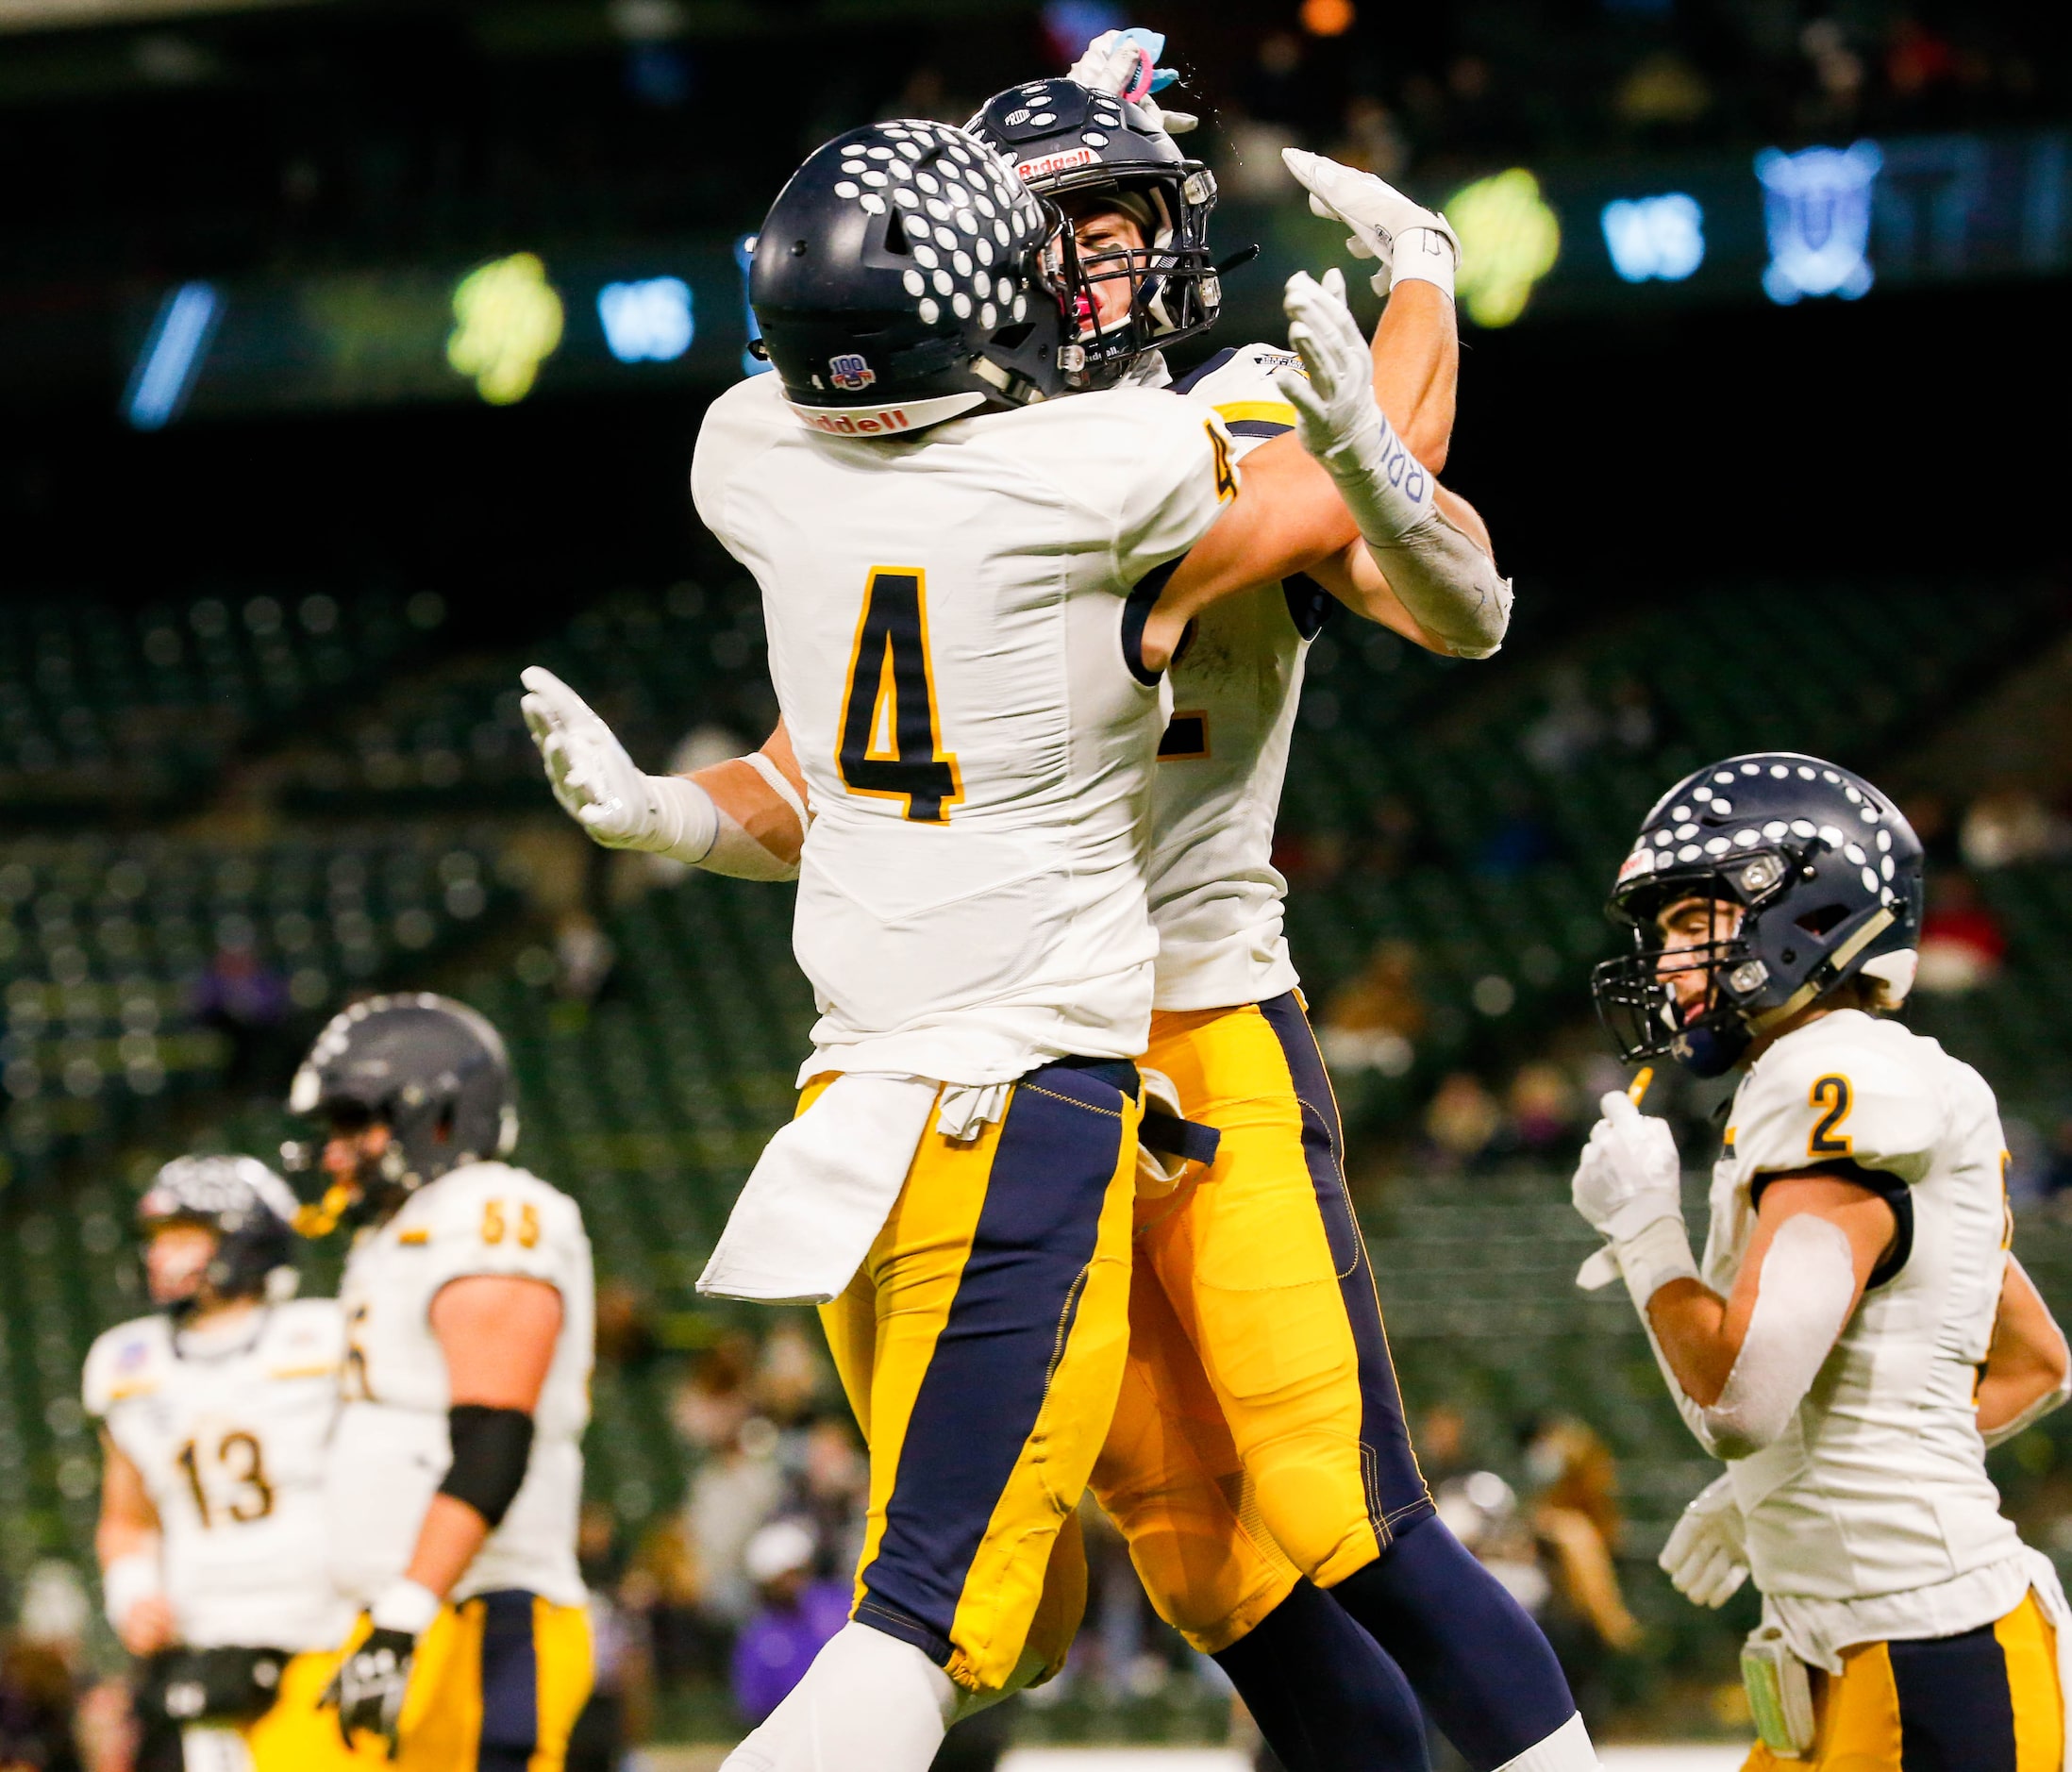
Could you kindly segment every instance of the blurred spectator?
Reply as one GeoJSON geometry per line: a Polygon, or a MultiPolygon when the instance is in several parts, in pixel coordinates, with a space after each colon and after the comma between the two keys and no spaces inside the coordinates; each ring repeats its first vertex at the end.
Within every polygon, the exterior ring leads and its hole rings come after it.
{"type": "Polygon", "coordinates": [[[1415,984],[1417,955],[1413,945],[1397,939],[1379,943],[1362,970],[1332,994],[1319,1029],[1320,1044],[1328,1064],[1345,1072],[1372,1069],[1387,1077],[1401,1077],[1411,1069],[1415,1058],[1414,1041],[1423,1031],[1427,1013],[1415,984]]]}
{"type": "Polygon", "coordinates": [[[1529,1516],[1549,1588],[1542,1619],[1585,1716],[1595,1727],[1610,1702],[1604,1680],[1610,1656],[1637,1648],[1643,1632],[1623,1601],[1613,1558],[1621,1529],[1615,1466],[1607,1446],[1586,1425],[1573,1419],[1558,1418],[1531,1424],[1523,1437],[1527,1470],[1536,1491],[1529,1516]]]}
{"type": "Polygon", "coordinates": [[[749,1384],[758,1355],[754,1337],[742,1330],[730,1330],[703,1354],[677,1390],[671,1406],[672,1423],[694,1456],[731,1442],[753,1409],[749,1384]]]}
{"type": "Polygon", "coordinates": [[[699,1612],[712,1626],[737,1626],[748,1616],[754,1596],[742,1560],[746,1544],[772,1516],[784,1491],[783,1474],[777,1456],[779,1436],[775,1426],[762,1416],[750,1416],[742,1424],[732,1443],[704,1463],[693,1480],[685,1510],[691,1546],[700,1573],[699,1612]]]}
{"type": "Polygon", "coordinates": [[[1552,1593],[1551,1583],[1541,1566],[1534,1537],[1512,1486],[1493,1471],[1478,1470],[1439,1484],[1434,1496],[1439,1517],[1529,1613],[1540,1617],[1552,1593]]]}
{"type": "Polygon", "coordinates": [[[608,1279],[598,1287],[595,1302],[595,1353],[599,1363],[632,1368],[646,1366],[658,1354],[659,1346],[647,1301],[639,1289],[622,1279],[608,1279]]]}
{"type": "Polygon", "coordinates": [[[702,1589],[701,1575],[687,1521],[680,1512],[663,1517],[643,1537],[617,1589],[621,1605],[643,1622],[646,1642],[658,1680],[666,1683],[703,1674],[715,1675],[723,1659],[717,1639],[697,1610],[702,1589]]]}
{"type": "Polygon", "coordinates": [[[1565,773],[1596,748],[1605,735],[1605,718],[1591,695],[1583,672],[1576,666],[1561,666],[1549,675],[1547,710],[1527,729],[1521,744],[1529,761],[1547,773],[1565,773]]]}
{"type": "Polygon", "coordinates": [[[556,989],[563,999],[579,1004],[592,1004],[605,993],[616,963],[616,946],[590,911],[571,908],[557,921],[555,940],[556,989]]]}
{"type": "Polygon", "coordinates": [[[1524,1064],[1516,1073],[1508,1091],[1508,1128],[1510,1147],[1527,1155],[1543,1155],[1569,1141],[1575,1131],[1579,1107],[1576,1092],[1564,1072],[1556,1064],[1542,1061],[1524,1064]]]}
{"type": "Polygon", "coordinates": [[[784,1518],[762,1527],[746,1542],[743,1557],[744,1576],[754,1589],[755,1608],[737,1638],[730,1664],[730,1683],[737,1709],[747,1723],[760,1723],[793,1689],[824,1645],[844,1627],[854,1595],[851,1582],[812,1578],[817,1546],[810,1529],[797,1521],[784,1518]]]}
{"type": "Polygon", "coordinates": [[[1466,1415],[1453,1404],[1441,1402],[1427,1410],[1419,1425],[1414,1443],[1418,1464],[1429,1484],[1434,1488],[1466,1473],[1469,1468],[1468,1426],[1466,1415]]]}
{"type": "Polygon", "coordinates": [[[581,1512],[577,1546],[579,1563],[588,1591],[594,1682],[590,1697],[573,1730],[567,1751],[567,1772],[618,1772],[630,1747],[649,1737],[653,1705],[653,1664],[640,1616],[623,1603],[616,1591],[620,1578],[616,1521],[610,1508],[589,1502],[581,1512]]]}
{"type": "Polygon", "coordinates": [[[0,1766],[10,1772],[108,1772],[126,1762],[133,1736],[120,1725],[119,1699],[103,1699],[90,1708],[101,1726],[95,1741],[96,1764],[88,1768],[73,1726],[84,1667],[85,1632],[93,1608],[78,1573],[71,1564],[52,1559],[36,1563],[25,1581],[15,1632],[0,1650],[0,1766]]]}
{"type": "Polygon", "coordinates": [[[753,1380],[754,1398],[757,1409],[781,1429],[795,1426],[813,1411],[828,1371],[813,1343],[798,1322],[781,1319],[765,1337],[753,1380]]]}
{"type": "Polygon", "coordinates": [[[1967,808],[1960,826],[1959,847],[1964,863],[1972,869],[1983,871],[2049,857],[2064,847],[2063,825],[2035,794],[2020,788],[2008,788],[1981,794],[1967,808]]]}
{"type": "Polygon", "coordinates": [[[1997,972],[2008,944],[1999,921],[1981,897],[1975,882],[1962,872],[1947,872],[1937,876],[1930,888],[1920,944],[1917,988],[1931,995],[1962,995],[1990,980],[1997,972]]]}
{"type": "Polygon", "coordinates": [[[230,1055],[224,1085],[232,1090],[270,1092],[284,1081],[290,1055],[279,1037],[292,1008],[287,978],[263,962],[248,939],[223,942],[192,987],[190,1008],[197,1023],[225,1036],[230,1055]]]}
{"type": "Polygon", "coordinates": [[[817,1572],[829,1578],[845,1579],[854,1573],[861,1558],[868,1491],[868,1467],[854,1429],[845,1417],[828,1415],[813,1422],[805,1432],[797,1467],[782,1511],[810,1524],[818,1548],[817,1572]]]}
{"type": "Polygon", "coordinates": [[[1404,795],[1390,794],[1376,799],[1370,811],[1368,839],[1360,858],[1361,864],[1370,872],[1388,879],[1399,877],[1423,859],[1422,827],[1415,810],[1404,795]]]}
{"type": "Polygon", "coordinates": [[[1445,1077],[1425,1112],[1424,1127],[1438,1162],[1448,1169],[1461,1170],[1472,1167],[1494,1142],[1502,1127],[1502,1111],[1485,1085],[1470,1072],[1457,1071],[1445,1077]]]}

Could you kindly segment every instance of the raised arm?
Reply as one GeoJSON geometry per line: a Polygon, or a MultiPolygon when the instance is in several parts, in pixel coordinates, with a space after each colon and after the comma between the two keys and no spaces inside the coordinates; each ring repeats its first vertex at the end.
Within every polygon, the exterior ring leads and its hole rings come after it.
{"type": "Polygon", "coordinates": [[[1190,621],[1216,601],[1260,583],[1323,567],[1328,588],[1421,644],[1455,656],[1481,658],[1497,649],[1508,623],[1512,588],[1496,575],[1479,516],[1438,486],[1435,477],[1403,444],[1375,399],[1372,353],[1345,305],[1342,277],[1330,271],[1321,284],[1301,274],[1290,280],[1286,302],[1292,339],[1308,375],[1285,372],[1276,379],[1298,415],[1297,432],[1265,444],[1245,457],[1238,497],[1173,573],[1144,631],[1143,657],[1155,669],[1168,663],[1190,621]],[[1364,566],[1348,553],[1357,547],[1370,556],[1364,566]]]}
{"type": "Polygon", "coordinates": [[[525,669],[522,711],[543,759],[555,797],[594,841],[605,846],[660,854],[731,877],[773,880],[795,878],[807,818],[806,784],[782,723],[758,751],[705,768],[692,777],[645,775],[634,764],[607,724],[569,687],[542,666],[525,669]]]}

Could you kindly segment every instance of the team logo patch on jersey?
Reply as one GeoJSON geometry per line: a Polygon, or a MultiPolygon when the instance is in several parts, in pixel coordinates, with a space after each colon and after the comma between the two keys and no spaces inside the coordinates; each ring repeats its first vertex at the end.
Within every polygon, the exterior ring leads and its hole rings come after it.
{"type": "Polygon", "coordinates": [[[829,375],[834,386],[846,392],[857,392],[875,384],[877,377],[864,358],[859,354],[849,353],[835,356],[829,359],[829,375]]]}
{"type": "Polygon", "coordinates": [[[116,1361],[117,1371],[123,1373],[131,1373],[145,1363],[150,1348],[146,1342],[139,1340],[126,1343],[119,1350],[116,1361]]]}
{"type": "Polygon", "coordinates": [[[1015,172],[1025,181],[1077,167],[1097,163],[1099,156],[1093,147],[1079,146],[1042,156],[1016,164],[1015,172]]]}

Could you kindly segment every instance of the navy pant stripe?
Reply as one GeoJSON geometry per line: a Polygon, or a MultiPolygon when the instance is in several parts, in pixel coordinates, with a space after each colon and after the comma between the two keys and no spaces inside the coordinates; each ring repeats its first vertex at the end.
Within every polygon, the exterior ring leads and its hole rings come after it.
{"type": "Polygon", "coordinates": [[[2016,1772],[2017,1760],[2013,1700],[2004,1652],[1990,1624],[1959,1634],[1930,1640],[1890,1642],[1888,1648],[1900,1717],[1902,1772],[2016,1772]]]}
{"type": "Polygon", "coordinates": [[[867,1593],[857,1615],[947,1662],[951,1629],[971,1564],[1035,1422],[1070,1332],[1085,1273],[1094,1255],[1101,1213],[1121,1150],[1120,1092],[1086,1072],[1051,1064],[1020,1079],[1002,1126],[974,1239],[908,1423],[877,1553],[862,1575],[867,1593]]]}
{"type": "Polygon", "coordinates": [[[503,1589],[479,1596],[485,1612],[481,1653],[482,1720],[475,1772],[525,1772],[538,1743],[538,1674],[534,1625],[534,1596],[528,1592],[503,1589]]]}
{"type": "Polygon", "coordinates": [[[1299,1002],[1292,992],[1261,1003],[1260,1010],[1278,1040],[1301,1105],[1304,1150],[1318,1211],[1323,1221],[1357,1351],[1362,1405],[1360,1439],[1370,1518],[1382,1544],[1434,1508],[1412,1452],[1400,1393],[1382,1324],[1368,1255],[1350,1203],[1343,1168],[1344,1136],[1334,1097],[1317,1042],[1299,1002]]]}

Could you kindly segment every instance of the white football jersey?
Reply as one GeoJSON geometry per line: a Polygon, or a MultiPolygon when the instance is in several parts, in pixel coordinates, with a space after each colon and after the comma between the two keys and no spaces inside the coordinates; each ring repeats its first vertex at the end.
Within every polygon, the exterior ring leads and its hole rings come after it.
{"type": "MultiPolygon", "coordinates": [[[[1177,1011],[1220,1008],[1265,1000],[1298,983],[1282,928],[1286,881],[1272,865],[1273,839],[1309,646],[1333,600],[1306,577],[1259,586],[1211,607],[1198,618],[1193,641],[1170,671],[1173,711],[1158,755],[1149,884],[1151,915],[1159,938],[1155,1007],[1177,1011]]],[[[1175,392],[1211,409],[1227,423],[1238,456],[1294,427],[1295,414],[1272,378],[1278,370],[1301,368],[1297,354],[1264,343],[1218,353],[1175,385],[1175,392]]]]}
{"type": "Polygon", "coordinates": [[[499,1162],[483,1162],[458,1168],[415,1191],[389,1220],[358,1233],[346,1262],[340,1297],[345,1312],[344,1401],[326,1482],[335,1576],[341,1589],[363,1604],[405,1572],[426,1508],[451,1463],[446,1415],[450,1401],[445,1359],[429,1323],[433,1301],[447,1282],[476,1276],[514,1276],[544,1281],[560,1294],[562,1317],[555,1351],[534,1415],[535,1430],[526,1475],[510,1509],[452,1592],[455,1601],[490,1590],[525,1590],[564,1606],[584,1603],[575,1550],[593,1345],[593,1278],[590,1245],[576,1202],[533,1175],[499,1162]]]}
{"type": "Polygon", "coordinates": [[[711,405],[698,438],[692,485],[700,518],[761,585],[774,681],[814,813],[801,861],[794,945],[822,1011],[805,1073],[873,1069],[977,1085],[1009,1080],[1061,1055],[1135,1058],[1147,1041],[1156,943],[1145,901],[1146,819],[1166,694],[1128,662],[1125,631],[1156,595],[1147,576],[1193,547],[1237,489],[1228,431],[1213,412],[1159,391],[1119,389],[953,421],[901,439],[834,437],[807,427],[769,375],[737,385],[711,405]]]}
{"type": "MultiPolygon", "coordinates": [[[[1898,1023],[1844,1010],[1780,1037],[1754,1064],[1734,1095],[1723,1153],[1714,1169],[1704,1279],[1727,1295],[1749,1247],[1763,1177],[1850,1162],[1892,1201],[1900,1241],[1844,1330],[1792,1424],[1773,1445],[1728,1465],[1747,1520],[1747,1558],[1757,1585],[1815,1652],[1854,1627],[1873,1637],[1937,1636],[1988,1622],[2014,1602],[1967,1579],[2019,1559],[2021,1546],[1987,1474],[1973,1396],[1997,1312],[2012,1226],[2004,1187],[2005,1145],[1993,1092],[1976,1071],[1898,1023]],[[1979,1615],[1950,1623],[1952,1603],[1976,1591],[1979,1615]],[[1871,1622],[1838,1622],[1868,1603],[1871,1622]]],[[[2017,1598],[2029,1579],[2010,1574],[2017,1598]]]]}
{"type": "Polygon", "coordinates": [[[259,1309],[235,1339],[176,1336],[165,1314],[143,1317],[107,1331],[92,1346],[83,1371],[83,1404],[139,1472],[160,1524],[162,1580],[181,1641],[195,1647],[237,1646],[301,1651],[332,1648],[344,1637],[353,1611],[332,1586],[323,1491],[327,1447],[336,1418],[343,1340],[342,1312],[336,1300],[308,1299],[259,1309]]]}

